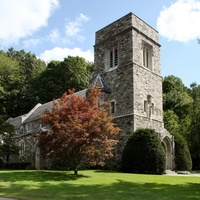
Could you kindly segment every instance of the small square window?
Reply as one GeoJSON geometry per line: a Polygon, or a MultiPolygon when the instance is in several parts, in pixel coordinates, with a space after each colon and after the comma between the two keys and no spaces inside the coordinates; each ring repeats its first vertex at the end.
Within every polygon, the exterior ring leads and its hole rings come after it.
{"type": "Polygon", "coordinates": [[[111,101],[110,104],[110,114],[115,114],[115,108],[116,110],[115,101],[111,101]]]}

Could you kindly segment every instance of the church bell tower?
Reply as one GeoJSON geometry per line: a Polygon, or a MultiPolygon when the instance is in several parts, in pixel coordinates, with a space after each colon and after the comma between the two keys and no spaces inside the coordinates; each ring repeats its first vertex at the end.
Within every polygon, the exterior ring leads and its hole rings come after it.
{"type": "Polygon", "coordinates": [[[164,128],[162,102],[162,79],[161,74],[160,47],[158,33],[156,30],[132,13],[130,13],[125,16],[96,32],[96,35],[94,49],[94,77],[101,76],[111,89],[111,93],[106,93],[104,96],[105,100],[110,100],[112,113],[114,116],[115,123],[122,129],[121,138],[122,141],[126,141],[126,138],[134,131],[138,128],[151,128],[156,130],[162,141],[164,141],[164,137],[167,144],[164,145],[169,156],[168,160],[168,168],[172,168],[173,138],[164,128]]]}

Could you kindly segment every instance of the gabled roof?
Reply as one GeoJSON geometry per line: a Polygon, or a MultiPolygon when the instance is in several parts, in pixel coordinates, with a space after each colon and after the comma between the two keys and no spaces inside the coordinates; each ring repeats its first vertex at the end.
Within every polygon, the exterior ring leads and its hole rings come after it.
{"type": "Polygon", "coordinates": [[[96,78],[94,80],[90,85],[88,88],[89,91],[91,88],[95,87],[99,89],[103,92],[107,93],[111,93],[111,89],[110,87],[102,77],[98,74],[96,78]]]}
{"type": "Polygon", "coordinates": [[[14,118],[10,117],[10,118],[6,120],[6,122],[12,125],[17,129],[20,128],[20,127],[22,123],[22,118],[23,120],[22,116],[19,116],[14,118]]]}
{"type": "MultiPolygon", "coordinates": [[[[11,124],[16,127],[14,128],[18,128],[23,124],[28,123],[33,121],[38,120],[42,117],[41,116],[45,110],[51,110],[53,106],[53,101],[51,101],[44,104],[42,104],[38,103],[32,110],[27,113],[23,115],[19,116],[15,118],[10,118],[6,121],[11,124]]],[[[86,96],[87,89],[85,89],[74,93],[74,95],[79,96],[83,98],[87,97],[86,96]]],[[[58,98],[57,100],[59,100],[58,98]]]]}
{"type": "Polygon", "coordinates": [[[53,101],[50,101],[50,102],[40,105],[28,118],[23,122],[26,123],[33,121],[38,120],[42,117],[41,116],[45,110],[51,110],[53,106],[53,101]]]}
{"type": "Polygon", "coordinates": [[[20,128],[20,127],[29,116],[33,113],[34,113],[37,108],[41,106],[41,104],[39,103],[27,113],[23,115],[13,118],[12,117],[6,120],[6,122],[12,124],[16,129],[19,128],[20,128]]]}
{"type": "MultiPolygon", "coordinates": [[[[40,119],[42,114],[43,114],[45,110],[51,110],[53,106],[53,101],[49,101],[51,102],[48,102],[39,106],[24,122],[25,123],[31,122],[37,120],[39,120],[40,119]]],[[[86,90],[87,92],[86,88],[85,90],[77,91],[79,92],[74,93],[74,95],[79,96],[85,98],[86,94],[86,90]]],[[[57,100],[59,100],[58,98],[57,100]]]]}

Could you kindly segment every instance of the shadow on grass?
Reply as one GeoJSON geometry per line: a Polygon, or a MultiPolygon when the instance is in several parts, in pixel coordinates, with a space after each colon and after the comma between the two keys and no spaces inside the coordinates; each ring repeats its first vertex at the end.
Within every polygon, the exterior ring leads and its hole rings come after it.
{"type": "Polygon", "coordinates": [[[39,171],[35,170],[35,171],[23,171],[18,170],[20,171],[0,171],[0,181],[8,182],[23,181],[41,182],[46,181],[59,181],[76,180],[81,178],[85,178],[88,176],[80,175],[75,175],[65,171],[42,171],[44,170],[39,171]]]}
{"type": "Polygon", "coordinates": [[[130,182],[119,179],[115,179],[115,181],[109,184],[98,184],[98,181],[93,181],[87,182],[90,177],[84,176],[79,176],[77,177],[71,174],[66,174],[66,172],[52,172],[38,171],[29,173],[25,171],[21,172],[13,172],[12,176],[16,176],[16,178],[10,178],[2,177],[2,174],[0,172],[0,181],[10,182],[9,185],[1,185],[0,190],[0,194],[7,196],[16,197],[22,200],[45,200],[49,199],[56,200],[69,200],[73,199],[84,200],[143,200],[175,200],[179,199],[184,200],[195,200],[200,199],[200,183],[189,183],[173,185],[169,184],[151,183],[145,183],[130,182]],[[23,184],[23,179],[37,182],[41,182],[35,186],[30,184],[24,183],[23,184]],[[66,181],[69,180],[75,180],[80,178],[87,178],[82,180],[78,180],[74,182],[66,181]],[[19,184],[15,182],[12,182],[13,180],[22,181],[22,183],[19,184]],[[49,183],[48,180],[54,181],[49,183]],[[40,176],[44,176],[41,179],[40,176]]]}

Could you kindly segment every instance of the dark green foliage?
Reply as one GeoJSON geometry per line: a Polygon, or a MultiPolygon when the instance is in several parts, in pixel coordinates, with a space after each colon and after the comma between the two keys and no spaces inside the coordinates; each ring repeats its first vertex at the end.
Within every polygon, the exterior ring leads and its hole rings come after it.
{"type": "Polygon", "coordinates": [[[178,116],[180,119],[185,118],[185,117],[188,113],[190,109],[190,106],[193,100],[192,99],[188,93],[188,91],[186,87],[184,85],[181,79],[172,75],[170,76],[168,76],[163,79],[163,110],[165,111],[169,110],[173,110],[178,116]]]}
{"type": "Polygon", "coordinates": [[[168,75],[170,76],[164,77],[163,82],[163,93],[175,92],[178,93],[183,92],[183,91],[185,87],[182,81],[179,77],[176,77],[172,75],[168,75]]]}
{"type": "Polygon", "coordinates": [[[24,170],[30,167],[31,165],[31,163],[29,162],[18,162],[14,163],[5,163],[5,169],[9,169],[20,170],[24,170]]]}
{"type": "MultiPolygon", "coordinates": [[[[191,158],[192,155],[192,159],[200,157],[199,149],[200,145],[199,126],[200,128],[198,115],[199,111],[200,99],[200,87],[195,83],[190,84],[191,89],[185,87],[180,78],[173,76],[168,76],[163,79],[163,98],[164,120],[165,127],[175,138],[175,147],[176,149],[175,154],[175,158],[176,166],[177,170],[190,170],[192,165],[191,158]],[[190,152],[188,149],[189,146],[190,152]]],[[[194,163],[199,165],[198,161],[194,163]]]]}
{"type": "Polygon", "coordinates": [[[45,103],[52,100],[53,99],[59,98],[62,94],[70,89],[74,88],[76,92],[77,91],[87,88],[89,84],[89,77],[91,73],[93,67],[92,63],[87,62],[85,59],[77,56],[76,57],[68,56],[68,57],[63,60],[65,61],[51,61],[47,66],[46,70],[41,73],[32,83],[31,87],[32,93],[33,94],[39,98],[40,103],[45,103]]]}
{"type": "Polygon", "coordinates": [[[24,50],[16,51],[12,48],[10,48],[7,53],[0,51],[0,101],[1,105],[0,109],[0,113],[12,117],[18,116],[27,112],[30,111],[37,102],[37,97],[33,94],[29,92],[30,84],[42,71],[46,69],[46,65],[45,62],[37,58],[35,54],[30,53],[26,53],[24,50]]]}
{"type": "Polygon", "coordinates": [[[196,84],[197,83],[193,83],[190,85],[191,89],[190,93],[193,99],[192,107],[191,111],[192,109],[191,117],[192,121],[190,125],[190,134],[187,139],[189,140],[189,146],[193,162],[193,166],[195,170],[200,169],[200,131],[200,85],[196,84]]]}
{"type": "Polygon", "coordinates": [[[10,124],[5,121],[6,117],[0,115],[0,156],[5,158],[6,161],[8,161],[10,155],[17,154],[19,150],[18,146],[15,143],[13,139],[14,129],[13,125],[10,124]]]}
{"type": "Polygon", "coordinates": [[[175,141],[175,162],[176,170],[186,170],[190,171],[192,168],[192,161],[189,150],[187,144],[185,140],[181,135],[177,134],[174,135],[175,141]]]}
{"type": "Polygon", "coordinates": [[[122,157],[122,170],[123,172],[134,173],[141,173],[158,174],[162,174],[165,172],[166,164],[166,160],[164,151],[162,147],[160,139],[158,137],[157,133],[152,129],[137,129],[133,134],[127,142],[127,143],[124,149],[122,157]]]}
{"type": "Polygon", "coordinates": [[[88,62],[83,58],[69,56],[62,61],[51,61],[46,67],[46,63],[40,59],[36,57],[36,55],[29,52],[28,53],[23,50],[17,51],[10,47],[7,52],[1,51],[0,52],[0,113],[9,117],[15,117],[23,114],[28,112],[38,103],[45,103],[61,96],[65,92],[73,88],[77,91],[87,88],[89,84],[90,75],[92,71],[93,65],[92,63],[88,62]]]}
{"type": "Polygon", "coordinates": [[[0,159],[0,169],[3,169],[4,167],[4,163],[5,165],[4,160],[1,156],[0,159]]]}
{"type": "MultiPolygon", "coordinates": [[[[175,144],[175,162],[176,170],[191,170],[192,166],[192,164],[190,152],[186,141],[184,138],[180,133],[181,132],[185,133],[184,132],[180,130],[182,129],[186,130],[187,124],[187,122],[186,121],[183,125],[179,124],[179,120],[177,115],[171,110],[166,110],[168,111],[164,112],[164,116],[165,128],[174,136],[175,144]]],[[[186,136],[186,133],[185,134],[186,136]]]]}

